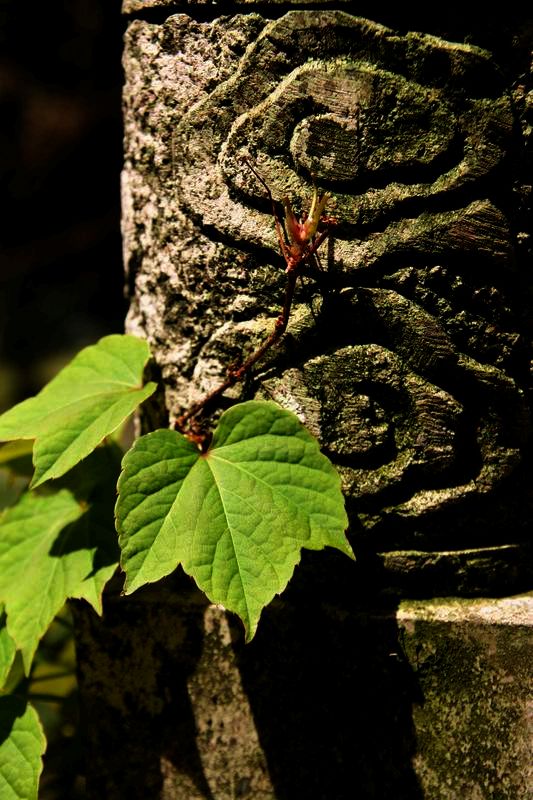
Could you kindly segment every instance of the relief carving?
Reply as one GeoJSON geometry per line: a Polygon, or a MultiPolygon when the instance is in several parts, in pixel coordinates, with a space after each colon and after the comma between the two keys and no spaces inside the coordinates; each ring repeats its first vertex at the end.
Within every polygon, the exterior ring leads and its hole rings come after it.
{"type": "MultiPolygon", "coordinates": [[[[200,336],[183,327],[161,360],[162,369],[181,347],[184,380],[176,378],[173,401],[186,407],[191,398],[184,386],[193,383],[193,400],[219,381],[232,358],[253,347],[272,328],[282,294],[283,272],[268,199],[242,157],[251,158],[278,199],[286,195],[304,202],[311,194],[313,174],[320,188],[333,193],[337,223],[320,260],[298,291],[286,341],[264,363],[242,395],[270,397],[296,412],[317,436],[341,473],[352,523],[351,538],[359,554],[379,553],[391,582],[415,593],[510,591],[523,589],[532,491],[528,488],[530,357],[523,292],[531,284],[517,255],[512,202],[512,162],[518,141],[511,96],[489,53],[472,46],[450,43],[422,34],[399,35],[380,25],[338,11],[297,11],[264,25],[229,77],[184,114],[178,109],[172,123],[173,174],[165,179],[179,210],[182,248],[174,270],[189,276],[173,282],[172,304],[198,317],[203,307],[192,295],[204,292],[198,264],[183,245],[202,239],[218,269],[218,287],[200,336]]],[[[170,301],[162,312],[163,327],[171,325],[170,301]]]]}

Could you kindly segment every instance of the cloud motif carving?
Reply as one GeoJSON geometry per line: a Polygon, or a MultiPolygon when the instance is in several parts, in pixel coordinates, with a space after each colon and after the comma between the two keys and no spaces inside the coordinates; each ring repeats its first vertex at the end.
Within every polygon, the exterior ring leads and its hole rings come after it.
{"type": "Polygon", "coordinates": [[[246,51],[236,72],[175,124],[174,145],[182,153],[175,187],[180,206],[196,225],[215,240],[262,253],[261,258],[277,263],[278,248],[269,206],[261,187],[241,159],[251,156],[276,197],[309,198],[312,178],[335,195],[337,224],[327,252],[322,311],[316,325],[295,333],[297,366],[279,363],[277,375],[266,374],[267,392],[281,403],[299,405],[341,471],[350,508],[363,540],[382,552],[440,553],[510,546],[524,540],[528,505],[524,469],[524,446],[530,431],[526,370],[529,344],[520,327],[520,300],[511,288],[516,264],[513,235],[500,198],[513,137],[513,114],[508,94],[489,54],[475,47],[446,42],[421,34],[399,35],[379,25],[338,11],[292,12],[270,23],[246,51]]]}

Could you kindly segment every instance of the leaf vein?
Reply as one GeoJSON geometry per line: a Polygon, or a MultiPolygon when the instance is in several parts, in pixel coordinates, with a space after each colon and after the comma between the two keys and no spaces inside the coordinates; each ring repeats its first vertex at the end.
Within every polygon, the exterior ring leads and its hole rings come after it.
{"type": "Polygon", "coordinates": [[[244,600],[248,622],[250,622],[251,617],[247,594],[241,573],[241,567],[235,545],[233,534],[229,525],[228,516],[223,498],[214,473],[208,459],[205,459],[212,476],[214,486],[218,494],[226,522],[226,527],[228,531],[230,538],[238,571],[238,576],[244,600]]]}

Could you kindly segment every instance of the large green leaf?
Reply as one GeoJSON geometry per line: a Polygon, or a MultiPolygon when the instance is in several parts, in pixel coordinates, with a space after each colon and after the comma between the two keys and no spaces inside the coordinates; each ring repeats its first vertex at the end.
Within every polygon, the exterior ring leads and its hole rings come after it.
{"type": "Polygon", "coordinates": [[[24,495],[16,505],[6,510],[0,518],[0,602],[4,602],[7,615],[7,631],[21,651],[27,673],[39,641],[68,597],[85,598],[97,611],[101,611],[101,595],[104,585],[116,569],[118,554],[112,520],[116,474],[116,458],[110,448],[100,448],[69,475],[70,488],[47,494],[32,493],[24,495]]]}
{"type": "Polygon", "coordinates": [[[143,369],[149,357],[147,342],[131,336],[113,335],[102,338],[97,344],[84,349],[36,396],[22,402],[0,416],[0,441],[19,439],[35,439],[34,454],[35,473],[32,483],[33,488],[47,480],[61,476],[88,455],[134,411],[136,407],[152,394],[156,387],[153,382],[142,387],[143,369]]]}
{"type": "Polygon", "coordinates": [[[37,800],[39,777],[42,770],[42,756],[46,748],[46,740],[36,711],[22,699],[12,696],[0,696],[0,797],[4,800],[37,800]]]}
{"type": "Polygon", "coordinates": [[[272,403],[251,401],[234,407],[222,415],[208,452],[203,454],[180,433],[163,429],[140,438],[124,458],[116,514],[127,593],[167,575],[180,563],[212,602],[220,603],[243,619],[248,640],[254,635],[262,608],[286,586],[300,558],[301,548],[320,549],[328,545],[354,557],[344,533],[348,524],[338,475],[327,458],[321,454],[317,442],[294,415],[272,403]]]}

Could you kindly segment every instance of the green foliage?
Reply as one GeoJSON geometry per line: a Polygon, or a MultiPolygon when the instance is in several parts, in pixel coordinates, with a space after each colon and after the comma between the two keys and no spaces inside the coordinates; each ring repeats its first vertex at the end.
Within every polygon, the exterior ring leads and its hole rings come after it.
{"type": "Polygon", "coordinates": [[[36,396],[15,406],[0,417],[0,440],[35,439],[34,454],[35,473],[31,484],[34,488],[50,479],[60,477],[87,456],[135,410],[157,388],[153,382],[142,387],[142,373],[149,356],[148,343],[131,336],[112,335],[101,339],[96,345],[85,348],[36,396]]]}
{"type": "Polygon", "coordinates": [[[83,514],[83,509],[66,490],[53,495],[43,497],[28,493],[12,508],[5,512],[0,523],[0,598],[4,603],[8,617],[8,632],[22,652],[25,664],[28,670],[39,641],[57,612],[62,607],[70,589],[86,576],[91,566],[86,562],[77,568],[76,560],[79,554],[64,539],[58,547],[54,547],[61,531],[83,514]]]}
{"type": "Polygon", "coordinates": [[[36,711],[20,697],[0,696],[0,797],[4,800],[37,800],[39,778],[42,768],[42,756],[46,747],[45,737],[36,711]]]}
{"type": "Polygon", "coordinates": [[[70,481],[76,492],[63,487],[59,491],[43,494],[34,492],[23,495],[16,505],[6,510],[0,519],[0,600],[4,603],[7,614],[7,631],[21,652],[27,674],[37,645],[68,597],[85,598],[99,612],[101,608],[101,594],[104,586],[115,570],[118,556],[113,538],[112,523],[112,494],[108,488],[113,486],[113,456],[109,457],[106,448],[101,453],[95,454],[72,475],[70,481]]]}
{"type": "Polygon", "coordinates": [[[254,635],[262,608],[284,589],[300,557],[301,548],[320,549],[328,545],[352,556],[344,531],[348,524],[338,476],[328,459],[320,453],[318,444],[293,414],[272,403],[251,401],[237,405],[222,415],[208,452],[202,455],[196,446],[176,431],[160,430],[140,438],[124,458],[116,514],[127,594],[168,574],[181,564],[212,602],[219,603],[240,616],[250,639],[254,635]]]}
{"type": "Polygon", "coordinates": [[[347,524],[339,477],[313,437],[291,413],[271,403],[251,401],[234,406],[222,415],[206,453],[184,434],[162,429],[141,437],[123,458],[117,445],[106,440],[156,387],[152,382],[142,387],[142,373],[150,354],[146,343],[130,336],[108,336],[84,350],[37,395],[0,416],[0,440],[14,440],[0,448],[0,588],[0,688],[19,693],[0,695],[0,798],[36,798],[44,739],[35,710],[26,703],[27,679],[38,644],[68,598],[84,598],[100,613],[102,590],[117,568],[119,556],[126,576],[125,593],[129,593],[172,572],[180,563],[212,602],[222,604],[242,618],[248,640],[254,636],[262,609],[287,586],[304,548],[317,550],[329,545],[354,558],[344,534],[347,524]],[[113,523],[117,478],[119,495],[115,510],[118,541],[113,523]],[[34,475],[28,458],[33,445],[34,475]]]}

